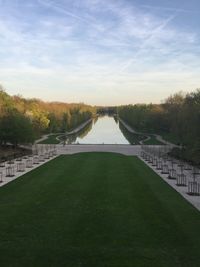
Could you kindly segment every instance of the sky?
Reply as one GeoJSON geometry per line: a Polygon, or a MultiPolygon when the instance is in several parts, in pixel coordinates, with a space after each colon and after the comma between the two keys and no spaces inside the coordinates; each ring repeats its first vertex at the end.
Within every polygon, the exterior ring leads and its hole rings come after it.
{"type": "Polygon", "coordinates": [[[72,0],[0,0],[0,82],[10,95],[19,94],[29,98],[34,97],[48,101],[79,102],[95,105],[113,105],[141,103],[158,103],[177,91],[183,91],[190,92],[200,87],[200,0],[72,0]]]}

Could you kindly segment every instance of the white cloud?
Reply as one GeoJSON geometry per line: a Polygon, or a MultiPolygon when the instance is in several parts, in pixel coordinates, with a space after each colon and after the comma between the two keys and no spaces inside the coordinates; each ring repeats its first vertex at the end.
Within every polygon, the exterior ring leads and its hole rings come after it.
{"type": "Polygon", "coordinates": [[[198,88],[199,78],[199,64],[197,56],[199,52],[198,45],[199,41],[197,33],[193,31],[187,31],[179,28],[172,22],[181,14],[172,9],[172,14],[164,13],[158,16],[122,1],[89,0],[83,1],[60,1],[38,0],[38,4],[48,11],[48,17],[45,12],[38,16],[38,20],[31,26],[32,20],[20,20],[10,14],[5,19],[0,19],[0,83],[4,84],[11,93],[21,93],[28,96],[34,96],[62,100],[64,95],[72,101],[86,101],[90,99],[92,103],[102,104],[107,94],[114,97],[105,100],[111,104],[129,101],[133,95],[132,102],[143,101],[142,92],[145,97],[146,101],[162,99],[171,90],[189,89],[193,86],[198,88]],[[157,91],[156,97],[151,93],[157,91]]]}

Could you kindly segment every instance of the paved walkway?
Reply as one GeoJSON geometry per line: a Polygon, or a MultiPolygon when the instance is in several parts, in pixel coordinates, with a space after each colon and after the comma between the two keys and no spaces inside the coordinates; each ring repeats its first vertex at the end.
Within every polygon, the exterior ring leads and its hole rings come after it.
{"type": "Polygon", "coordinates": [[[108,144],[102,145],[103,144],[97,145],[80,145],[76,144],[74,145],[70,145],[62,146],[64,145],[59,145],[55,146],[57,147],[58,154],[73,154],[87,152],[106,152],[119,153],[125,155],[139,155],[141,151],[141,146],[139,145],[114,145],[106,145],[108,144]]]}

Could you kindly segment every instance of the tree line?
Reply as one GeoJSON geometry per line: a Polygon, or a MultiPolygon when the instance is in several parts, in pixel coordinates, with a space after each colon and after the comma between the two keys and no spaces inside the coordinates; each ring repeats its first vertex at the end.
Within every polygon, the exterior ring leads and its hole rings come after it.
{"type": "MultiPolygon", "coordinates": [[[[47,102],[37,99],[27,99],[20,96],[9,96],[0,85],[0,145],[10,143],[16,146],[23,143],[32,143],[44,133],[63,133],[70,131],[89,119],[93,117],[96,113],[101,114],[108,114],[108,108],[102,107],[94,107],[83,104],[70,104],[59,102],[47,102]]],[[[181,93],[177,93],[168,97],[162,104],[140,104],[115,107],[109,110],[115,113],[117,112],[120,118],[121,118],[138,131],[146,133],[154,133],[162,135],[165,139],[181,146],[183,149],[174,149],[173,153],[177,156],[194,162],[200,164],[200,91],[199,89],[191,93],[185,94],[181,93]]]]}
{"type": "Polygon", "coordinates": [[[134,128],[139,131],[151,133],[156,133],[162,135],[165,139],[174,143],[181,146],[181,149],[175,148],[173,152],[175,156],[191,161],[195,163],[200,164],[200,90],[198,89],[192,93],[184,94],[181,92],[170,96],[161,104],[142,104],[130,105],[122,106],[118,107],[118,113],[121,118],[134,128]]]}
{"type": "Polygon", "coordinates": [[[10,143],[16,146],[23,143],[32,143],[43,134],[71,131],[82,123],[90,119],[95,113],[95,108],[91,106],[80,103],[81,104],[70,104],[59,102],[47,102],[37,99],[27,99],[20,96],[11,96],[5,92],[1,86],[0,88],[0,145],[10,143]]]}

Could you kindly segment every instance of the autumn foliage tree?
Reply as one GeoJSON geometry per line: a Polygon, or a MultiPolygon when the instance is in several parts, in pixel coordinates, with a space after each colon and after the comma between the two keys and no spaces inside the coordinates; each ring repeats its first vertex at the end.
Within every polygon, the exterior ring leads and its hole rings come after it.
{"type": "Polygon", "coordinates": [[[20,96],[9,96],[0,86],[0,144],[10,143],[16,145],[20,143],[29,143],[34,142],[35,139],[40,137],[44,133],[49,133],[64,132],[69,131],[75,128],[85,121],[91,119],[96,109],[88,105],[82,104],[70,104],[58,102],[45,102],[38,99],[26,99],[20,96]]]}
{"type": "Polygon", "coordinates": [[[158,105],[158,104],[127,105],[118,107],[118,113],[121,118],[137,130],[150,133],[155,133],[160,134],[164,136],[171,136],[176,141],[175,143],[182,146],[181,154],[183,158],[189,160],[198,164],[200,164],[200,91],[199,89],[194,92],[186,94],[186,95],[181,92],[172,95],[165,100],[164,103],[158,105]]]}

